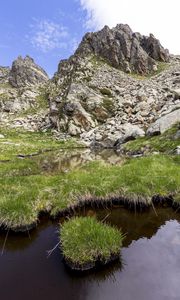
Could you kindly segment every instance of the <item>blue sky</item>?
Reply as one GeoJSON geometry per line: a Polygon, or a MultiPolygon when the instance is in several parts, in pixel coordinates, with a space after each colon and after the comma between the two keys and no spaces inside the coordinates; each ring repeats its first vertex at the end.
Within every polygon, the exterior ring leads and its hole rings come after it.
{"type": "Polygon", "coordinates": [[[25,56],[27,54],[33,57],[38,64],[40,64],[51,76],[56,70],[60,59],[69,57],[74,51],[82,37],[87,30],[84,25],[85,13],[77,1],[73,1],[47,0],[43,1],[37,0],[0,0],[0,65],[11,65],[12,61],[19,55],[25,56]]]}
{"type": "Polygon", "coordinates": [[[114,26],[118,23],[128,23],[134,31],[138,31],[146,35],[153,33],[171,53],[180,54],[179,32],[180,24],[179,12],[180,10],[180,0],[153,0],[149,1],[139,0],[46,0],[0,0],[0,65],[4,66],[11,65],[13,60],[19,55],[25,56],[27,54],[33,57],[37,63],[47,71],[50,76],[57,70],[57,66],[60,60],[68,57],[73,53],[85,32],[97,30],[101,28],[105,25],[114,26]]]}

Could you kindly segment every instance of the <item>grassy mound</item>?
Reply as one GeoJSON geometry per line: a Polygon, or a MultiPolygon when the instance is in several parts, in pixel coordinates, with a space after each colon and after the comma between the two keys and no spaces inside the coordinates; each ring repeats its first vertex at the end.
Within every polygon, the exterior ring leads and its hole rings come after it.
{"type": "Polygon", "coordinates": [[[117,258],[119,255],[120,249],[122,245],[123,237],[122,233],[118,230],[105,224],[98,222],[95,218],[89,217],[77,217],[65,222],[62,226],[60,236],[63,255],[66,261],[72,269],[89,269],[95,266],[95,263],[98,262],[105,264],[111,261],[115,257],[117,258]]]}

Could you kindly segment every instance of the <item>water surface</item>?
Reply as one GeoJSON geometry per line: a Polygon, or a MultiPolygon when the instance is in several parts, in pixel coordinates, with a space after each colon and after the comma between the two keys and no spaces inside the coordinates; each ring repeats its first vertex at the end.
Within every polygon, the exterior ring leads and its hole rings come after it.
{"type": "MultiPolygon", "coordinates": [[[[73,274],[66,269],[62,260],[60,249],[57,247],[50,257],[47,259],[47,250],[51,249],[59,242],[58,231],[59,225],[48,220],[47,217],[42,218],[38,228],[27,234],[9,234],[3,254],[0,258],[0,287],[1,295],[0,299],[5,300],[22,299],[33,300],[44,299],[81,300],[153,300],[180,300],[180,294],[180,215],[176,214],[169,208],[157,209],[157,217],[153,210],[139,215],[120,208],[112,210],[100,210],[96,212],[92,210],[87,210],[84,214],[95,215],[101,220],[107,217],[106,221],[111,224],[121,228],[123,232],[127,234],[121,253],[122,261],[122,265],[116,263],[109,267],[87,275],[79,276],[73,274]]],[[[6,233],[1,232],[0,237],[0,249],[2,249],[6,233]]]]}

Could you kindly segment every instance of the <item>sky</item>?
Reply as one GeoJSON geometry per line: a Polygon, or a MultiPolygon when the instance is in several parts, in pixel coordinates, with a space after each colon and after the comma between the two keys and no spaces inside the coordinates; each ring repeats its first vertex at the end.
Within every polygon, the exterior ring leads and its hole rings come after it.
{"type": "Polygon", "coordinates": [[[13,60],[20,56],[29,55],[34,58],[35,62],[42,66],[51,77],[57,69],[58,64],[61,59],[65,59],[72,55],[77,47],[83,36],[88,31],[95,31],[100,29],[105,25],[112,27],[119,23],[129,24],[134,32],[139,32],[145,35],[152,33],[159,39],[164,47],[169,49],[172,54],[180,54],[180,41],[179,36],[180,20],[179,16],[180,6],[180,0],[96,0],[20,0],[0,0],[0,66],[11,66],[13,60]]]}

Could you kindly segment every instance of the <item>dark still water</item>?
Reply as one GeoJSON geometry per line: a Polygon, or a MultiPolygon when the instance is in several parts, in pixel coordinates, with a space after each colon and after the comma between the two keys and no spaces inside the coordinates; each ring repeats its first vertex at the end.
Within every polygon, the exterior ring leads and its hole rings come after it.
{"type": "MultiPolygon", "coordinates": [[[[180,300],[180,215],[176,214],[169,208],[157,209],[157,217],[153,211],[141,214],[135,214],[124,209],[116,209],[112,211],[107,210],[96,212],[91,211],[85,212],[90,215],[95,213],[100,220],[108,216],[106,221],[121,228],[123,232],[128,234],[121,252],[122,260],[122,266],[117,264],[102,270],[86,275],[78,276],[70,273],[64,266],[59,248],[56,249],[48,259],[47,256],[47,251],[53,248],[58,242],[58,224],[53,224],[46,219],[42,220],[37,229],[28,234],[9,234],[3,254],[0,258],[0,300],[35,300],[39,299],[46,300],[52,299],[57,300],[129,300],[180,300]]],[[[0,233],[0,249],[2,250],[5,237],[5,233],[0,233]]]]}

